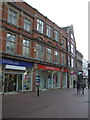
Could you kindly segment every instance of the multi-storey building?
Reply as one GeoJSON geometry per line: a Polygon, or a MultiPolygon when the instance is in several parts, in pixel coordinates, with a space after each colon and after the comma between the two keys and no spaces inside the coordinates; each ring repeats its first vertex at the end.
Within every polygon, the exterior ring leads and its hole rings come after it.
{"type": "Polygon", "coordinates": [[[88,61],[87,60],[83,58],[82,63],[83,76],[83,79],[87,85],[88,81],[88,61]]]}
{"type": "Polygon", "coordinates": [[[77,78],[80,82],[83,78],[83,57],[82,53],[77,50],[76,49],[77,61],[77,78]]]}
{"type": "Polygon", "coordinates": [[[68,73],[68,87],[73,87],[73,81],[77,79],[77,75],[76,62],[77,61],[76,54],[76,43],[74,33],[73,25],[69,26],[62,28],[65,32],[66,30],[67,36],[67,40],[66,45],[67,43],[66,47],[67,45],[67,59],[68,73]]]}
{"type": "Polygon", "coordinates": [[[82,69],[83,65],[83,57],[82,53],[81,53],[77,50],[76,49],[77,59],[77,66],[78,72],[81,71],[83,71],[83,67],[82,69]]]}
{"type": "MultiPolygon", "coordinates": [[[[0,23],[2,26],[2,30],[1,28],[2,35],[0,41],[0,51],[2,54],[0,59],[0,63],[2,66],[0,65],[0,69],[2,69],[2,76],[1,74],[3,90],[4,92],[23,91],[21,92],[27,91],[31,91],[36,89],[36,80],[39,80],[40,84],[40,90],[56,88],[68,88],[70,83],[68,78],[70,69],[69,70],[67,64],[69,64],[69,62],[67,62],[67,57],[69,58],[70,56],[70,65],[73,69],[74,67],[75,48],[74,51],[74,57],[71,52],[67,52],[67,43],[69,42],[71,47],[77,48],[76,47],[75,41],[74,41],[69,38],[69,34],[68,31],[73,27],[69,27],[67,32],[43,15],[40,12],[33,8],[31,6],[24,2],[3,2],[2,5],[2,22],[0,23]]],[[[73,33],[72,36],[74,35],[73,33]]]]}

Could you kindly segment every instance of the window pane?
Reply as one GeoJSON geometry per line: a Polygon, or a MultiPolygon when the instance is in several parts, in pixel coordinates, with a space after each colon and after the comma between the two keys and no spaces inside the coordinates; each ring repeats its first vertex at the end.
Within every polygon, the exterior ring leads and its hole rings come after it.
{"type": "Polygon", "coordinates": [[[25,30],[30,31],[31,29],[31,21],[29,19],[25,18],[24,23],[24,28],[25,30]]]}
{"type": "Polygon", "coordinates": [[[8,15],[9,13],[8,18],[8,22],[9,22],[15,25],[17,24],[17,13],[14,11],[10,9],[9,10],[8,15]]]}
{"type": "Polygon", "coordinates": [[[11,43],[11,53],[14,54],[14,52],[15,48],[14,43],[11,43]]]}
{"type": "Polygon", "coordinates": [[[23,52],[22,50],[23,56],[29,57],[30,55],[30,41],[28,40],[23,40],[23,52]]]}
{"type": "Polygon", "coordinates": [[[37,31],[41,33],[43,33],[44,27],[44,22],[38,19],[37,20],[37,31]]]}
{"type": "Polygon", "coordinates": [[[10,40],[11,39],[11,35],[9,34],[7,34],[7,40],[10,40]]]}
{"type": "Polygon", "coordinates": [[[14,54],[15,52],[15,36],[11,34],[7,33],[7,38],[6,51],[7,52],[11,54],[14,54]]]}
{"type": "Polygon", "coordinates": [[[54,35],[55,33],[55,40],[58,41],[59,41],[59,32],[55,30],[54,35]]]}
{"type": "Polygon", "coordinates": [[[43,60],[44,58],[44,47],[42,45],[36,44],[36,58],[40,60],[43,60]]]}
{"type": "Polygon", "coordinates": [[[52,30],[51,26],[47,25],[47,29],[46,34],[47,36],[52,38],[52,30]]]}
{"type": "Polygon", "coordinates": [[[48,48],[46,50],[46,59],[48,62],[52,62],[52,50],[48,48]]]}
{"type": "Polygon", "coordinates": [[[11,43],[7,42],[6,49],[7,52],[10,52],[10,44],[11,43]]]}

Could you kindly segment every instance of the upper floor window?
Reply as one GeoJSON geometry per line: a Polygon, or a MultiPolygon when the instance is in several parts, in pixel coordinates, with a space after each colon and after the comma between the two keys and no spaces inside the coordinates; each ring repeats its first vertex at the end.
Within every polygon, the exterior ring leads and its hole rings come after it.
{"type": "Polygon", "coordinates": [[[44,58],[44,49],[43,45],[37,44],[36,45],[36,59],[43,60],[44,58]]]}
{"type": "Polygon", "coordinates": [[[60,35],[58,31],[56,29],[54,32],[54,39],[59,42],[60,38],[60,35]]]}
{"type": "Polygon", "coordinates": [[[15,52],[15,46],[16,36],[12,34],[8,33],[7,33],[6,46],[6,52],[12,54],[16,53],[15,52]]]}
{"type": "Polygon", "coordinates": [[[70,66],[70,56],[68,56],[68,66],[70,66]]]}
{"type": "Polygon", "coordinates": [[[73,39],[73,34],[71,34],[71,38],[73,39]]]}
{"type": "Polygon", "coordinates": [[[8,22],[13,23],[11,24],[17,25],[17,13],[14,11],[10,9],[9,8],[8,18],[8,22]]]}
{"type": "Polygon", "coordinates": [[[70,43],[68,41],[68,50],[70,53],[70,43]]]}
{"type": "Polygon", "coordinates": [[[46,48],[46,61],[51,62],[52,62],[52,50],[50,48],[46,48]]]}
{"type": "Polygon", "coordinates": [[[62,39],[62,47],[65,48],[66,48],[66,43],[65,39],[62,39]]]}
{"type": "Polygon", "coordinates": [[[47,25],[46,31],[46,35],[51,38],[52,38],[53,33],[52,28],[51,26],[47,25]]]}
{"type": "Polygon", "coordinates": [[[37,31],[41,33],[45,32],[44,31],[44,22],[42,20],[38,19],[37,20],[37,31]]]}
{"type": "Polygon", "coordinates": [[[24,20],[24,29],[27,31],[31,31],[31,20],[30,20],[26,18],[24,20]]]}
{"type": "Polygon", "coordinates": [[[75,59],[71,58],[71,67],[74,67],[74,60],[75,59]]]}
{"type": "Polygon", "coordinates": [[[66,63],[66,58],[64,53],[62,53],[62,64],[65,65],[66,63]]]}
{"type": "Polygon", "coordinates": [[[30,41],[29,40],[25,40],[24,38],[23,43],[23,47],[22,52],[23,56],[28,57],[30,56],[30,41]]]}
{"type": "Polygon", "coordinates": [[[71,52],[74,53],[74,47],[71,43],[71,52]]]}
{"type": "Polygon", "coordinates": [[[59,62],[60,64],[60,56],[59,52],[55,51],[54,52],[54,63],[58,64],[59,62]]]}

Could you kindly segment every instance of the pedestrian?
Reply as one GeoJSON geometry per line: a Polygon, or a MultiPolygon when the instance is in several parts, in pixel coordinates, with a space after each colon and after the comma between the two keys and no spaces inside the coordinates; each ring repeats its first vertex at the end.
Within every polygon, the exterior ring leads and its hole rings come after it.
{"type": "Polygon", "coordinates": [[[81,86],[82,90],[82,94],[84,94],[84,90],[86,86],[84,81],[83,83],[82,81],[81,86]]]}
{"type": "Polygon", "coordinates": [[[81,92],[80,91],[81,85],[79,81],[77,81],[77,94],[81,92]]]}
{"type": "Polygon", "coordinates": [[[73,81],[73,88],[75,88],[76,82],[75,78],[73,81]]]}

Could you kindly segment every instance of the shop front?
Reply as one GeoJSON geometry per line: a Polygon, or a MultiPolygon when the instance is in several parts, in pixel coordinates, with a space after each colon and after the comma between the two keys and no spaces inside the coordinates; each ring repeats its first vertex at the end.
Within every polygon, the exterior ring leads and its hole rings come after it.
{"type": "Polygon", "coordinates": [[[0,64],[2,64],[2,84],[3,92],[16,92],[20,91],[22,92],[27,91],[31,91],[32,89],[32,70],[33,64],[31,63],[18,60],[16,60],[3,58],[1,59],[0,60],[0,64]]]}
{"type": "Polygon", "coordinates": [[[40,77],[40,90],[43,90],[56,88],[60,88],[61,80],[60,82],[61,78],[61,73],[60,68],[56,67],[46,66],[48,65],[42,65],[38,64],[37,71],[36,70],[36,75],[39,75],[40,77]]]}
{"type": "Polygon", "coordinates": [[[61,68],[61,72],[62,70],[61,75],[61,83],[62,83],[61,87],[63,88],[67,88],[67,75],[68,69],[66,68],[61,68]]]}
{"type": "MultiPolygon", "coordinates": [[[[70,73],[70,88],[74,87],[74,80],[75,82],[76,84],[77,79],[77,75],[76,71],[73,71],[73,69],[70,73]]],[[[75,86],[76,86],[77,85],[75,85],[75,86]]]]}

